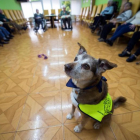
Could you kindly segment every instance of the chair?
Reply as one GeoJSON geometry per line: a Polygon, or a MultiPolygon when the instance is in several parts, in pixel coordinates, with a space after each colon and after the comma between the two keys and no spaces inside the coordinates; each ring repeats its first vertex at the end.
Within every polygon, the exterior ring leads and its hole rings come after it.
{"type": "Polygon", "coordinates": [[[9,19],[12,20],[12,18],[8,11],[9,10],[3,10],[4,15],[9,19]]]}
{"type": "Polygon", "coordinates": [[[13,12],[13,10],[8,10],[10,15],[11,15],[13,21],[15,21],[18,25],[22,25],[23,23],[18,20],[15,16],[13,12]]]}
{"type": "Polygon", "coordinates": [[[90,7],[87,7],[85,14],[83,17],[82,21],[85,22],[89,17],[89,13],[90,7]]]}
{"type": "Polygon", "coordinates": [[[23,22],[20,18],[16,10],[13,10],[13,12],[18,22],[24,23],[23,22]]]}
{"type": "Polygon", "coordinates": [[[107,4],[103,4],[102,8],[102,12],[107,6],[107,4]]]}
{"type": "Polygon", "coordinates": [[[103,5],[101,4],[102,5],[98,5],[97,10],[95,16],[97,16],[101,13],[103,5]]]}
{"type": "Polygon", "coordinates": [[[96,14],[97,6],[95,5],[94,4],[93,9],[91,15],[89,19],[85,21],[88,25],[89,24],[93,23],[93,18],[94,18],[96,14]]]}
{"type": "Polygon", "coordinates": [[[82,22],[86,12],[87,7],[84,7],[82,15],[80,18],[80,22],[82,22]]]}
{"type": "MultiPolygon", "coordinates": [[[[49,10],[44,10],[44,16],[47,15],[49,15],[49,10]]],[[[49,21],[50,21],[50,18],[49,17],[45,17],[46,20],[49,21]]]]}
{"type": "Polygon", "coordinates": [[[75,23],[76,21],[77,20],[81,20],[79,19],[83,16],[82,15],[84,8],[81,8],[80,15],[75,15],[75,23]]]}

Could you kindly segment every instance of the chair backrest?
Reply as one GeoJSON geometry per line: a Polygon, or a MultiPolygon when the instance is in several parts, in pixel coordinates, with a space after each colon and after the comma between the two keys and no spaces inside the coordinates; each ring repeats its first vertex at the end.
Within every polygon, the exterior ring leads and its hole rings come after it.
{"type": "Polygon", "coordinates": [[[86,10],[87,8],[85,6],[82,14],[82,16],[85,16],[86,10]]]}
{"type": "Polygon", "coordinates": [[[107,4],[103,4],[102,8],[102,12],[107,6],[107,4]]]}
{"type": "Polygon", "coordinates": [[[51,14],[57,15],[56,14],[56,13],[55,9],[51,9],[51,14]]]}
{"type": "Polygon", "coordinates": [[[49,15],[49,11],[48,10],[44,10],[44,15],[49,15]]]}
{"type": "Polygon", "coordinates": [[[92,10],[91,17],[91,18],[95,17],[96,12],[97,8],[97,7],[98,6],[94,5],[92,10]]]}
{"type": "Polygon", "coordinates": [[[14,21],[17,20],[13,12],[13,10],[8,10],[11,16],[14,21]]]}
{"type": "Polygon", "coordinates": [[[9,19],[13,20],[11,16],[8,11],[9,10],[3,10],[4,15],[9,19]]]}
{"type": "Polygon", "coordinates": [[[136,14],[139,9],[140,5],[140,0],[130,0],[128,1],[132,3],[132,9],[131,7],[133,16],[136,14]]]}
{"type": "Polygon", "coordinates": [[[62,10],[63,9],[58,9],[58,16],[62,10]]]}
{"type": "Polygon", "coordinates": [[[102,9],[102,4],[97,6],[96,15],[101,13],[102,9]]]}
{"type": "Polygon", "coordinates": [[[20,18],[20,19],[24,19],[23,18],[20,13],[20,10],[16,10],[18,15],[20,18]]]}
{"type": "Polygon", "coordinates": [[[16,19],[20,20],[20,18],[16,10],[13,10],[14,16],[15,14],[16,19]]]}
{"type": "Polygon", "coordinates": [[[83,10],[85,8],[81,8],[80,12],[80,16],[82,16],[83,10]]]}
{"type": "Polygon", "coordinates": [[[85,15],[86,18],[89,14],[89,11],[90,7],[87,7],[85,15]]]}

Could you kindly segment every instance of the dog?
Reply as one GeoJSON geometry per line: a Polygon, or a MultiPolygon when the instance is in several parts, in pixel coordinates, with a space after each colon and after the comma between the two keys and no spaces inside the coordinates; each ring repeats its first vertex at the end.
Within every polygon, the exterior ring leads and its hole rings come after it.
{"type": "Polygon", "coordinates": [[[64,70],[67,76],[71,78],[71,79],[67,84],[68,87],[72,87],[71,97],[72,103],[72,108],[71,112],[67,115],[67,119],[72,119],[74,116],[75,108],[78,108],[81,113],[82,119],[80,124],[76,126],[75,125],[74,131],[78,133],[78,132],[82,132],[81,131],[86,124],[89,119],[94,117],[95,122],[93,126],[95,130],[96,129],[99,129],[104,122],[109,122],[113,113],[114,109],[118,107],[122,104],[126,102],[126,98],[124,97],[118,97],[117,99],[113,100],[109,96],[108,91],[108,86],[106,80],[102,75],[106,70],[109,70],[114,68],[118,66],[117,65],[108,61],[109,60],[103,59],[96,59],[92,56],[88,55],[86,50],[79,42],[78,44],[80,47],[79,51],[74,60],[74,62],[70,63],[64,65],[64,70]],[[107,113],[106,114],[104,113],[100,110],[97,109],[104,104],[108,105],[105,107],[106,106],[100,107],[107,113]],[[87,112],[89,112],[90,110],[94,110],[95,111],[95,115],[91,112],[90,116],[87,112]],[[111,100],[106,99],[107,95],[111,100]],[[108,104],[104,102],[109,102],[108,104]],[[108,110],[110,107],[110,111],[108,110]],[[108,112],[106,112],[107,108],[108,112]],[[82,111],[86,111],[86,112],[86,113],[82,111]],[[102,105],[99,104],[103,103],[102,104],[102,105]],[[94,107],[94,109],[91,108],[94,107]]]}

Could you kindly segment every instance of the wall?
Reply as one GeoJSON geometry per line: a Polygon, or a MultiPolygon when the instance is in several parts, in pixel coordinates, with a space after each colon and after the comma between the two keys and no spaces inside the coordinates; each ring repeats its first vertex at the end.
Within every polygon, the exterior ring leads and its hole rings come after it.
{"type": "Polygon", "coordinates": [[[0,9],[4,9],[13,10],[21,10],[21,8],[20,3],[15,0],[0,0],[0,9]]]}
{"type": "Polygon", "coordinates": [[[90,5],[90,1],[92,0],[87,0],[89,1],[84,3],[83,1],[88,1],[86,0],[82,0],[82,7],[89,7],[90,5]]]}
{"type": "MultiPolygon", "coordinates": [[[[95,6],[96,5],[104,4],[108,2],[108,0],[96,0],[95,2],[95,6]]],[[[119,8],[120,8],[122,1],[123,0],[115,0],[113,1],[118,1],[119,3],[119,8]]]]}

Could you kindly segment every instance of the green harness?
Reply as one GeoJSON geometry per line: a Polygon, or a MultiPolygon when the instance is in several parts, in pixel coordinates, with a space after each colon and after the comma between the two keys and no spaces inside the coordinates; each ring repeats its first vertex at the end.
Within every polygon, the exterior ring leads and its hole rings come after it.
{"type": "Polygon", "coordinates": [[[94,119],[100,122],[102,121],[103,117],[109,114],[112,114],[112,100],[108,92],[107,95],[105,99],[104,99],[99,103],[95,105],[85,104],[78,104],[78,106],[80,110],[80,111],[94,119]]]}

